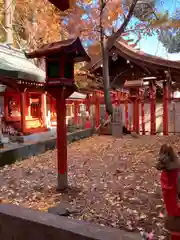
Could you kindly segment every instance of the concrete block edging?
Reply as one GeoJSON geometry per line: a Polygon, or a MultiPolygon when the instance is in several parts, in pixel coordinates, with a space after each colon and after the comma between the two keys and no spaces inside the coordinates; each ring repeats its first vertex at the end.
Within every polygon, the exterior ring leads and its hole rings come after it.
{"type": "Polygon", "coordinates": [[[136,233],[131,233],[116,229],[107,227],[103,227],[99,225],[83,222],[85,221],[74,220],[63,217],[49,213],[47,213],[25,208],[10,204],[0,204],[0,239],[5,240],[12,240],[10,239],[19,240],[30,240],[34,239],[45,240],[55,240],[59,239],[74,240],[141,240],[140,234],[136,233]],[[11,226],[11,230],[9,232],[9,226],[11,226]]]}
{"type": "MultiPolygon", "coordinates": [[[[40,141],[33,142],[29,144],[25,143],[22,143],[17,146],[13,148],[7,149],[2,149],[0,152],[0,166],[8,165],[13,163],[17,161],[21,161],[24,159],[41,154],[49,150],[52,150],[56,148],[56,137],[51,137],[51,138],[40,141]]],[[[80,130],[72,133],[68,133],[67,136],[67,140],[69,144],[75,141],[77,141],[81,139],[87,138],[93,135],[94,131],[93,129],[83,129],[85,130],[80,130]]]]}

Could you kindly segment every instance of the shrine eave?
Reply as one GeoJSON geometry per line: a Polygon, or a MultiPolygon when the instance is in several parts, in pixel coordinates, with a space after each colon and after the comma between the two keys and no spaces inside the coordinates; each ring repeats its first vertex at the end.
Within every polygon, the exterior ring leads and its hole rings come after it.
{"type": "Polygon", "coordinates": [[[45,45],[38,49],[30,53],[26,53],[26,56],[29,58],[39,58],[51,56],[57,56],[61,54],[65,55],[65,54],[69,55],[73,58],[75,62],[88,61],[90,61],[91,60],[87,53],[86,52],[79,38],[75,38],[77,39],[70,39],[62,41],[50,43],[45,45]]]}
{"type": "Polygon", "coordinates": [[[69,1],[70,0],[49,0],[49,2],[51,2],[54,6],[58,8],[59,10],[64,11],[70,8],[69,1]]]}
{"type": "Polygon", "coordinates": [[[6,82],[6,84],[15,86],[16,84],[19,85],[26,85],[29,87],[38,87],[45,84],[45,73],[40,69],[33,64],[33,62],[26,58],[23,52],[21,52],[17,49],[9,47],[8,46],[4,44],[0,44],[0,82],[6,82]]]}
{"type": "MultiPolygon", "coordinates": [[[[158,57],[151,55],[145,53],[135,49],[130,46],[122,41],[116,41],[112,49],[109,54],[112,56],[113,52],[125,59],[130,61],[131,63],[136,65],[143,69],[146,69],[146,73],[148,70],[149,74],[155,75],[153,74],[158,70],[167,70],[174,73],[176,76],[180,69],[180,62],[178,61],[174,61],[168,60],[158,57]]],[[[86,68],[87,69],[92,72],[93,72],[100,68],[102,64],[102,58],[100,55],[99,59],[95,59],[97,60],[95,61],[92,60],[92,64],[88,64],[86,68]]]]}
{"type": "Polygon", "coordinates": [[[35,91],[41,92],[39,91],[44,91],[44,83],[40,82],[37,82],[28,80],[13,78],[15,77],[0,76],[0,82],[1,84],[9,87],[13,89],[16,89],[18,91],[19,89],[23,89],[27,88],[32,90],[31,91],[37,92],[35,91]]]}
{"type": "Polygon", "coordinates": [[[145,53],[134,49],[126,44],[122,42],[118,42],[116,41],[114,45],[114,46],[119,54],[120,55],[126,59],[133,62],[134,63],[141,66],[143,65],[144,67],[145,65],[149,68],[148,69],[154,68],[154,67],[158,69],[159,68],[166,68],[166,69],[179,71],[180,69],[180,62],[178,61],[173,61],[165,59],[151,55],[145,53]]]}
{"type": "Polygon", "coordinates": [[[126,89],[127,88],[128,89],[136,87],[140,87],[139,88],[144,86],[144,82],[143,79],[139,79],[141,80],[129,80],[131,81],[126,80],[123,87],[126,89]]]}

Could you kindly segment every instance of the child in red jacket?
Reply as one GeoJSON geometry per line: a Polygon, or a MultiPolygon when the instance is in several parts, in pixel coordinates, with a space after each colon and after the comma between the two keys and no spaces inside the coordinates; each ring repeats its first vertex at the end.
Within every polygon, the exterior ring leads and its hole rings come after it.
{"type": "Polygon", "coordinates": [[[163,197],[166,208],[166,209],[168,216],[166,220],[165,227],[165,228],[171,232],[171,239],[180,239],[180,207],[178,197],[179,194],[180,196],[180,177],[179,179],[180,173],[180,162],[172,147],[165,144],[161,147],[158,162],[156,166],[157,169],[162,171],[161,176],[161,185],[163,197]]]}

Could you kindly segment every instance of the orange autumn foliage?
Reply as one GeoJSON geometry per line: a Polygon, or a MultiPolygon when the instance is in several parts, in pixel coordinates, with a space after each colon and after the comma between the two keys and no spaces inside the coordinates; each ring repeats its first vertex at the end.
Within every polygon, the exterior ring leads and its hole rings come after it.
{"type": "Polygon", "coordinates": [[[94,5],[93,0],[79,0],[78,3],[80,3],[70,10],[68,15],[67,20],[66,28],[69,34],[69,36],[79,36],[84,39],[88,38],[90,40],[95,40],[99,41],[100,31],[100,16],[102,13],[103,23],[103,28],[107,30],[112,31],[114,22],[119,18],[119,16],[123,14],[124,10],[122,7],[122,0],[117,0],[107,1],[102,12],[101,1],[100,2],[95,4],[94,5]]]}
{"type": "Polygon", "coordinates": [[[48,0],[16,0],[16,5],[15,9],[14,16],[15,33],[19,35],[20,39],[26,40],[28,46],[32,49],[39,47],[41,44],[60,40],[60,33],[65,34],[60,27],[60,15],[59,10],[54,7],[48,0]]]}

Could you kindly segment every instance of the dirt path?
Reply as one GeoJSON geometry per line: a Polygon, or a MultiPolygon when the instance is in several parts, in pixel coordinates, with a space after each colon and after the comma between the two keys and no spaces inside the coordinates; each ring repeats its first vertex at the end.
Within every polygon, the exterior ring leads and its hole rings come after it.
{"type": "Polygon", "coordinates": [[[0,193],[0,202],[8,202],[27,207],[45,211],[50,207],[61,201],[68,201],[78,212],[72,217],[88,221],[123,229],[143,231],[150,232],[154,231],[154,239],[163,239],[163,221],[162,214],[163,210],[159,180],[159,174],[154,167],[156,159],[160,146],[165,142],[171,143],[177,151],[180,151],[180,137],[167,137],[145,136],[137,139],[131,138],[115,139],[111,137],[97,136],[70,144],[68,148],[69,180],[70,189],[63,194],[55,192],[56,182],[56,151],[49,151],[44,154],[17,163],[10,166],[6,166],[0,169],[0,182],[1,186],[0,193]]]}

